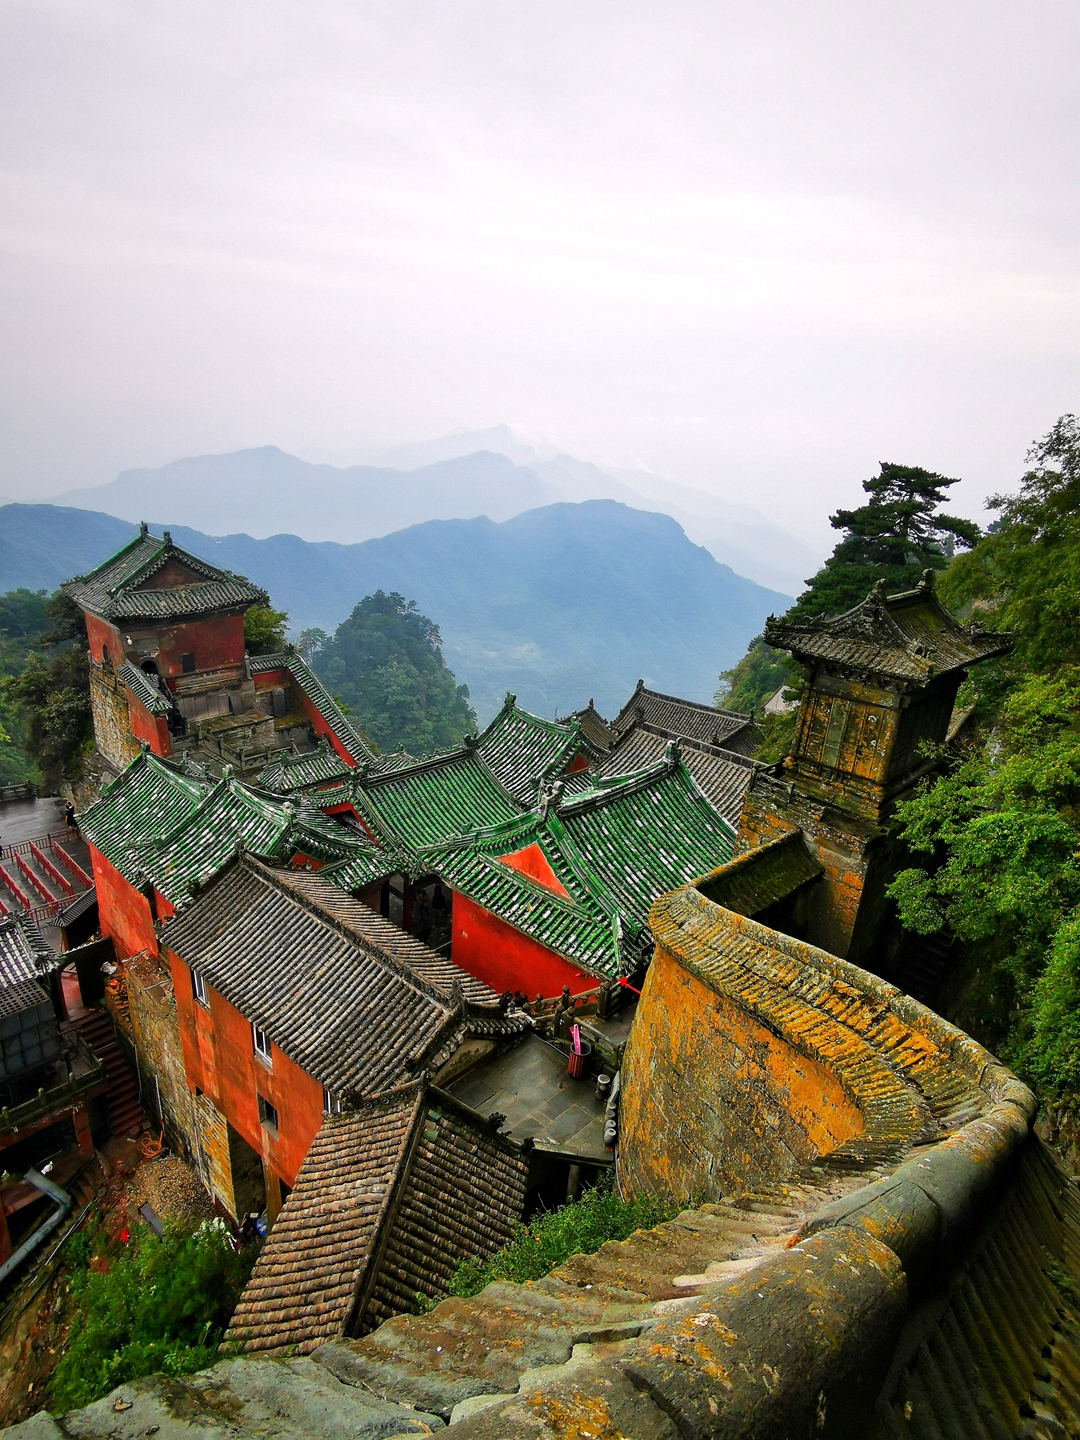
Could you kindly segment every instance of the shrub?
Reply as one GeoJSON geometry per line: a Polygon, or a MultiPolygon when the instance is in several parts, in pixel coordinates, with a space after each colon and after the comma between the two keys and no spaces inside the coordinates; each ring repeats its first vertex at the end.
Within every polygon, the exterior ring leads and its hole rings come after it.
{"type": "Polygon", "coordinates": [[[156,1371],[181,1376],[214,1364],[225,1326],[254,1264],[255,1246],[237,1254],[223,1221],[203,1222],[191,1233],[169,1225],[161,1238],[141,1227],[126,1245],[108,1245],[99,1232],[73,1236],[66,1246],[64,1258],[71,1270],[70,1303],[73,1314],[68,1347],[51,1375],[46,1402],[57,1413],[89,1403],[117,1385],[156,1371]]]}

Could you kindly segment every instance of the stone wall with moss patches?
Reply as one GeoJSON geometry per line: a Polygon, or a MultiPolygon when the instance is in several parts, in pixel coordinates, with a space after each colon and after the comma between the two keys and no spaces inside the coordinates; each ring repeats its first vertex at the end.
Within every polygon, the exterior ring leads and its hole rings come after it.
{"type": "Polygon", "coordinates": [[[112,668],[90,663],[90,696],[96,746],[108,763],[121,772],[140,752],[140,742],[133,733],[126,691],[118,682],[112,668]]]}
{"type": "Polygon", "coordinates": [[[833,1073],[729,997],[713,992],[663,950],[658,950],[647,974],[623,1068],[620,1126],[622,1137],[622,1177],[631,1190],[664,1191],[683,1200],[698,1196],[711,1201],[730,1192],[780,1182],[793,1176],[800,1167],[834,1151],[863,1130],[863,1115],[833,1073]]]}

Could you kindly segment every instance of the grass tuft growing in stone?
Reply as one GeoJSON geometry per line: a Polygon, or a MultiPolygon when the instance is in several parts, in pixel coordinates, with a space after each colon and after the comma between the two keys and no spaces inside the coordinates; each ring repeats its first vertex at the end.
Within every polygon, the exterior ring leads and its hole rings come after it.
{"type": "MultiPolygon", "coordinates": [[[[505,1280],[520,1283],[541,1278],[573,1255],[595,1253],[605,1242],[626,1240],[637,1229],[647,1229],[674,1217],[684,1206],[647,1196],[633,1201],[622,1201],[609,1180],[586,1192],[581,1198],[535,1218],[529,1225],[519,1224],[514,1239],[482,1265],[469,1260],[461,1263],[450,1282],[448,1294],[461,1297],[473,1296],[494,1280],[505,1280]]],[[[425,1309],[438,1302],[426,1301],[425,1309]]]]}

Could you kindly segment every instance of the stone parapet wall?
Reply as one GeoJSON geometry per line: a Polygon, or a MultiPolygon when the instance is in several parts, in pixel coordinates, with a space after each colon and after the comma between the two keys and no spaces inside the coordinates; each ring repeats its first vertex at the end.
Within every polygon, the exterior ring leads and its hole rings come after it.
{"type": "MultiPolygon", "coordinates": [[[[632,1030],[622,1077],[619,1171],[625,1189],[701,1199],[793,1177],[800,1166],[826,1158],[835,1166],[896,1160],[907,1147],[935,1140],[943,1126],[953,1127],[992,1108],[995,1078],[1009,1075],[981,1046],[894,987],[849,963],[713,903],[692,886],[658,900],[649,920],[658,944],[632,1030]]],[[[1009,1083],[1034,1104],[1027,1089],[1009,1076],[1009,1083]]]]}

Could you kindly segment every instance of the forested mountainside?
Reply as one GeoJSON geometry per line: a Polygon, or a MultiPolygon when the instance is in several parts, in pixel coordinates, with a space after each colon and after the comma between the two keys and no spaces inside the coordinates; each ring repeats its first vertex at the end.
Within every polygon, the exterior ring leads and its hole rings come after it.
{"type": "MultiPolygon", "coordinates": [[[[497,524],[485,518],[429,522],[355,545],[307,542],[286,534],[259,541],[242,534],[218,538],[177,526],[172,531],[177,543],[217,565],[242,573],[268,590],[275,606],[287,612],[294,633],[317,626],[331,633],[363,597],[380,589],[405,595],[439,626],[446,660],[459,682],[467,685],[481,724],[495,712],[509,687],[525,707],[546,715],[579,708],[592,696],[601,712],[614,713],[640,677],[659,690],[699,700],[710,699],[718,671],[735,663],[770,612],[785,610],[790,599],[738,576],[689,539],[672,519],[603,500],[548,506],[497,524]]],[[[0,508],[0,590],[52,588],[61,580],[90,567],[131,538],[134,525],[92,512],[49,506],[14,505],[0,508]]]]}

